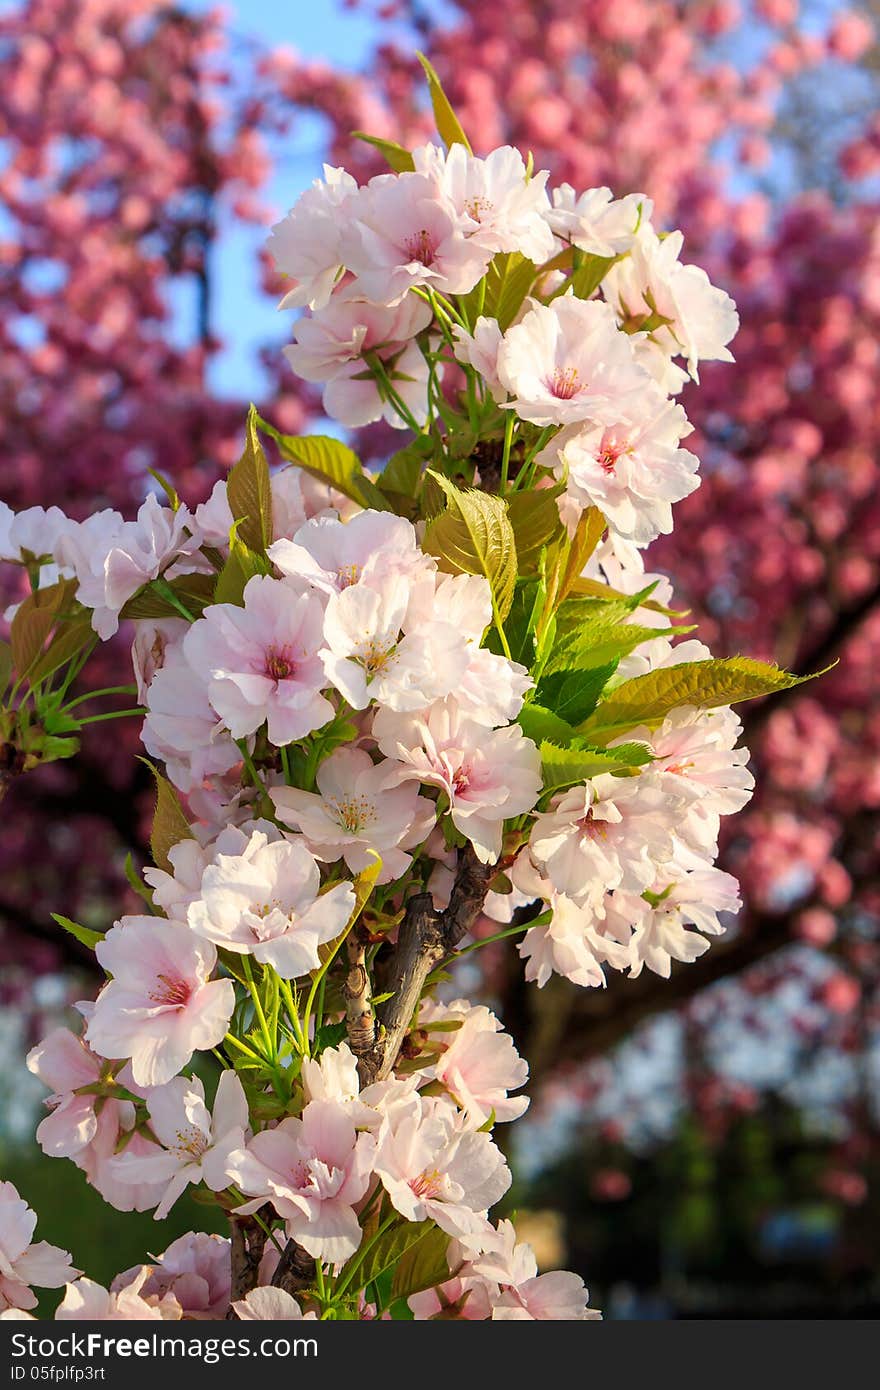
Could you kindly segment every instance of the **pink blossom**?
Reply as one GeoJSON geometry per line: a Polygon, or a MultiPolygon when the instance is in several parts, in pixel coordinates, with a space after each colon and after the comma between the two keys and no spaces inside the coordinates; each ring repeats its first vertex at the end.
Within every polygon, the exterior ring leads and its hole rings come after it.
{"type": "Polygon", "coordinates": [[[346,523],[332,516],[312,519],[296,531],[292,540],[277,541],[269,548],[269,555],[282,574],[295,580],[306,580],[320,592],[330,596],[360,582],[379,587],[394,575],[414,580],[420,575],[435,571],[436,562],[420,550],[415,529],[408,520],[389,513],[367,510],[359,513],[346,523]]]}
{"type": "Polygon", "coordinates": [[[102,640],[106,640],[117,631],[121,607],[145,584],[156,578],[177,557],[191,555],[199,546],[194,519],[183,505],[175,512],[161,505],[151,493],[140,508],[136,521],[126,522],[115,513],[99,512],[78,526],[72,524],[62,532],[55,547],[55,557],[59,564],[72,566],[78,582],[77,596],[86,607],[93,610],[92,625],[102,640]]]}
{"type": "Polygon", "coordinates": [[[486,1212],[510,1186],[510,1172],[488,1133],[459,1128],[454,1108],[447,1103],[417,1098],[418,1104],[408,1106],[384,1123],[378,1137],[374,1166],[395,1209],[409,1221],[434,1220],[441,1229],[467,1243],[480,1242],[487,1228],[486,1212]]]}
{"type": "Polygon", "coordinates": [[[522,1115],[528,1107],[528,1097],[509,1097],[508,1092],[524,1085],[528,1078],[528,1066],[517,1052],[512,1040],[497,1017],[485,1006],[471,1006],[464,1000],[458,1000],[445,1007],[424,1003],[419,1014],[419,1026],[429,1029],[432,1050],[441,1048],[441,1058],[423,1073],[428,1078],[440,1082],[462,1109],[469,1124],[478,1129],[491,1118],[498,1122],[511,1121],[522,1115]],[[452,1032],[436,1031],[431,1026],[439,1023],[460,1025],[452,1032]]]}
{"type": "Polygon", "coordinates": [[[147,709],[141,736],[147,752],[162,761],[170,780],[187,795],[207,780],[223,776],[241,763],[242,754],[209,701],[206,683],[192,668],[181,649],[175,647],[165,650],[163,664],[152,677],[145,698],[147,709]]]}
{"type": "Polygon", "coordinates": [[[309,306],[314,309],[326,304],[342,270],[340,246],[341,231],[348,213],[347,205],[357,190],[356,182],[345,170],[324,165],[324,180],[317,180],[302,194],[293,208],[272,230],[268,243],[268,249],[282,275],[289,277],[292,283],[282,302],[282,308],[309,306]]]}
{"type": "Polygon", "coordinates": [[[611,189],[604,187],[589,189],[578,196],[570,184],[563,183],[552,190],[553,206],[547,219],[554,232],[564,241],[573,244],[586,254],[606,258],[613,258],[627,252],[633,244],[637,229],[642,219],[649,220],[653,209],[652,201],[641,194],[630,194],[618,200],[614,199],[611,189]]]}
{"type": "Polygon", "coordinates": [[[398,304],[410,288],[428,286],[446,294],[462,294],[471,291],[485,271],[492,254],[466,235],[472,224],[470,220],[458,216],[451,203],[441,197],[436,182],[420,173],[375,176],[354,198],[342,234],[342,253],[345,266],[354,273],[358,292],[375,303],[398,304]]]}
{"type": "Polygon", "coordinates": [[[266,576],[253,576],[245,587],[243,609],[229,603],[210,606],[187,633],[182,647],[187,661],[204,685],[210,704],[236,740],[253,733],[267,720],[269,739],[280,747],[324,725],[335,714],[332,705],[320,693],[325,680],[318,653],[322,636],[323,605],[317,596],[266,576]]]}
{"type": "Polygon", "coordinates": [[[314,1320],[318,1315],[314,1312],[303,1314],[300,1305],[294,1297],[283,1289],[270,1286],[260,1286],[249,1291],[243,1299],[234,1301],[232,1306],[240,1320],[314,1320]]]}
{"type": "Polygon", "coordinates": [[[584,905],[600,901],[605,893],[619,886],[639,892],[653,880],[657,864],[673,857],[672,833],[681,802],[679,797],[667,795],[650,772],[622,779],[606,773],[573,787],[553,799],[552,810],[535,816],[530,838],[531,855],[556,891],[584,905]]]}
{"type": "Polygon", "coordinates": [[[133,1077],[139,1085],[154,1086],[167,1082],[187,1064],[194,1050],[207,1050],[217,1045],[225,1035],[236,1000],[232,981],[209,979],[217,960],[216,947],[175,924],[145,916],[123,917],[96,946],[97,959],[111,977],[99,994],[86,1030],[87,1041],[101,1057],[131,1057],[133,1077]]]}
{"type": "Polygon", "coordinates": [[[99,1321],[112,1320],[179,1320],[182,1315],[180,1306],[173,1294],[167,1293],[159,1299],[149,1299],[142,1293],[152,1274],[152,1267],[144,1264],[131,1282],[117,1292],[111,1292],[88,1278],[80,1278],[67,1285],[65,1295],[55,1314],[55,1320],[99,1321]]]}
{"type": "Polygon", "coordinates": [[[445,151],[433,143],[417,149],[413,155],[416,171],[436,181],[442,197],[450,203],[465,229],[469,240],[493,254],[504,252],[517,252],[537,264],[551,259],[554,249],[554,240],[547,221],[550,205],[546,190],[547,170],[528,175],[520,152],[508,145],[493,149],[485,159],[473,156],[458,142],[445,151]]]}
{"type": "Polygon", "coordinates": [[[452,822],[472,843],[481,862],[492,863],[500,856],[503,821],[532,809],[541,789],[540,759],[536,747],[515,724],[492,732],[460,713],[454,698],[436,703],[422,713],[401,715],[381,708],[373,721],[373,733],[381,751],[401,765],[394,775],[396,781],[414,780],[439,787],[448,796],[452,822]]]}
{"type": "Polygon", "coordinates": [[[512,407],[520,418],[545,426],[586,422],[614,425],[626,409],[636,409],[650,379],[636,361],[628,338],[618,330],[613,312],[605,304],[564,295],[546,306],[535,302],[521,320],[506,331],[497,359],[497,375],[512,397],[512,407]]]}
{"type": "Polygon", "coordinates": [[[314,1257],[330,1264],[341,1264],[357,1250],[362,1234],[354,1207],[366,1193],[370,1183],[375,1142],[371,1134],[357,1133],[354,1123],[341,1107],[330,1101],[313,1101],[304,1108],[301,1118],[284,1118],[275,1129],[261,1131],[230,1159],[230,1174],[242,1192],[260,1198],[247,1209],[269,1199],[286,1224],[289,1235],[314,1257]]]}
{"type": "Polygon", "coordinates": [[[672,504],[691,494],[699,485],[699,461],[692,453],[679,447],[680,438],[692,430],[681,406],[667,400],[657,386],[644,389],[638,413],[615,424],[581,429],[571,425],[552,441],[538,458],[553,468],[559,478],[565,477],[566,497],[576,505],[578,513],[588,506],[599,507],[616,533],[640,546],[672,530],[672,504]]]}
{"type": "Polygon", "coordinates": [[[354,709],[363,709],[372,701],[397,712],[417,710],[448,693],[466,672],[469,656],[466,636],[449,623],[438,619],[426,625],[408,623],[410,587],[403,576],[389,576],[380,586],[364,583],[350,586],[328,600],[324,624],[325,649],[322,656],[326,676],[354,709]]]}
{"type": "Polygon", "coordinates": [[[287,838],[268,843],[266,834],[254,830],[240,854],[218,854],[203,872],[198,898],[187,907],[187,922],[198,936],[241,954],[252,954],[259,962],[271,965],[285,980],[301,976],[320,966],[319,946],[340,936],[354,909],[355,899],[351,883],[338,883],[321,894],[318,864],[301,841],[287,838]]]}
{"type": "Polygon", "coordinates": [[[37,1299],[30,1286],[56,1289],[80,1273],[72,1267],[69,1253],[44,1241],[33,1242],[37,1218],[11,1182],[0,1182],[0,1312],[9,1309],[27,1310],[37,1305],[37,1299]]]}
{"type": "Polygon", "coordinates": [[[305,380],[325,384],[322,399],[326,414],[352,429],[383,419],[397,427],[406,427],[392,403],[384,399],[381,387],[371,372],[368,355],[374,353],[382,363],[397,392],[418,424],[425,421],[427,409],[428,364],[414,339],[432,321],[431,307],[410,295],[393,308],[374,304],[357,296],[355,287],[339,291],[315,316],[299,318],[294,330],[295,344],[284,349],[284,354],[295,373],[305,380]]]}
{"type": "Polygon", "coordinates": [[[684,238],[679,231],[660,239],[648,222],[643,221],[630,254],[610,269],[603,282],[602,292],[620,319],[628,322],[637,329],[644,323],[655,341],[670,356],[682,355],[686,358],[689,371],[696,378],[699,360],[733,361],[733,357],[726,345],[736,333],[740,322],[733,303],[727,293],[711,284],[703,268],[678,262],[684,238]],[[658,317],[668,321],[652,327],[658,317]]]}
{"type": "Polygon", "coordinates": [[[206,1107],[202,1082],[197,1078],[175,1077],[170,1081],[151,1090],[147,1098],[151,1132],[164,1148],[138,1159],[125,1155],[117,1162],[116,1175],[120,1181],[162,1183],[164,1191],[155,1213],[155,1219],[163,1219],[188,1185],[203,1182],[211,1191],[220,1192],[228,1186],[227,1166],[230,1154],[243,1146],[248,1125],[248,1106],[241,1083],[235,1072],[227,1070],[220,1076],[212,1113],[206,1107]]]}
{"type": "MultiPolygon", "coordinates": [[[[141,1297],[154,1307],[160,1305],[168,1294],[179,1304],[183,1318],[189,1320],[210,1320],[223,1318],[229,1305],[231,1274],[230,1241],[216,1234],[190,1232],[176,1239],[154,1263],[148,1278],[139,1285],[141,1297]]],[[[137,1266],[113,1278],[111,1293],[116,1294],[140,1279],[143,1266],[137,1266]]]]}
{"type": "Polygon", "coordinates": [[[412,859],[406,851],[423,841],[436,820],[433,804],[418,794],[418,788],[411,784],[389,788],[387,780],[395,765],[386,760],[375,764],[364,749],[342,746],[320,764],[317,775],[318,795],[290,787],[277,787],[270,793],[280,820],[302,833],[311,853],[320,860],[332,862],[343,857],[351,872],[358,874],[370,865],[374,852],[383,860],[378,882],[389,882],[403,875],[412,859]]]}

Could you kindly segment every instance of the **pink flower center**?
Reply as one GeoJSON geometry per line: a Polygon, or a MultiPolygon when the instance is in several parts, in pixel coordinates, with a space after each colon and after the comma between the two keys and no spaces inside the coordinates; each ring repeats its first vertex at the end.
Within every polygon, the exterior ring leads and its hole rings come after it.
{"type": "Polygon", "coordinates": [[[336,572],[340,589],[345,589],[356,583],[360,577],[361,567],[354,563],[340,566],[336,572]]]}
{"type": "Polygon", "coordinates": [[[430,1171],[426,1170],[408,1183],[410,1189],[416,1197],[436,1198],[442,1194],[443,1182],[438,1169],[430,1171]]]}
{"type": "Polygon", "coordinates": [[[161,973],[156,978],[156,984],[148,996],[155,1002],[162,1005],[173,1007],[181,1007],[187,1004],[191,996],[192,990],[189,982],[180,977],[176,977],[161,973]]]}
{"type": "Polygon", "coordinates": [[[608,830],[607,822],[595,819],[592,806],[578,822],[578,826],[582,837],[593,839],[606,837],[608,830]]]}
{"type": "Polygon", "coordinates": [[[208,1148],[208,1136],[194,1125],[189,1125],[176,1131],[174,1149],[182,1159],[191,1158],[200,1159],[208,1148]]]}
{"type": "Polygon", "coordinates": [[[279,648],[270,646],[265,653],[265,664],[264,668],[266,676],[277,682],[289,679],[295,674],[296,665],[288,647],[279,648]]]}
{"type": "Polygon", "coordinates": [[[405,248],[411,261],[417,261],[426,266],[430,266],[434,261],[436,250],[436,246],[430,233],[424,228],[409,237],[405,243],[405,248]]]}
{"type": "Polygon", "coordinates": [[[345,831],[351,834],[357,834],[361,832],[377,818],[375,805],[367,798],[363,796],[352,796],[344,799],[331,798],[329,802],[333,809],[338,823],[345,831]]]}
{"type": "Polygon", "coordinates": [[[619,458],[619,451],[609,447],[604,449],[599,453],[597,461],[604,472],[607,474],[613,473],[619,458]]]}
{"type": "Polygon", "coordinates": [[[546,383],[548,389],[553,396],[561,400],[569,400],[576,396],[581,389],[579,374],[575,367],[565,367],[557,366],[552,376],[546,383]]]}

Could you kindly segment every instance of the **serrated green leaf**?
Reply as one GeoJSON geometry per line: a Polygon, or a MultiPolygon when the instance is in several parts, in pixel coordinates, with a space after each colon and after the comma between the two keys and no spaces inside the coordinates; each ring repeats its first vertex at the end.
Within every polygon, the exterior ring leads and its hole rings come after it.
{"type": "Polygon", "coordinates": [[[238,536],[250,550],[263,555],[273,539],[272,501],[268,463],[257,432],[260,417],[252,404],[247,416],[245,448],[240,459],[229,473],[227,481],[227,495],[233,520],[238,522],[238,536]]]}
{"type": "Polygon", "coordinates": [[[83,926],[73,920],[59,914],[51,913],[52,919],[65,931],[76,938],[84,945],[93,950],[98,942],[104,939],[105,933],[96,931],[83,926]]]}
{"type": "Polygon", "coordinates": [[[517,559],[514,533],[504,500],[475,490],[462,491],[442,475],[429,470],[429,474],[443,490],[447,503],[446,510],[427,524],[423,549],[437,558],[440,568],[452,573],[482,574],[489,582],[498,616],[502,623],[511,608],[517,576],[517,559]]]}
{"type": "Polygon", "coordinates": [[[542,550],[561,536],[564,530],[559,511],[557,499],[561,491],[561,486],[533,491],[514,492],[507,499],[509,517],[515,538],[519,575],[535,574],[539,567],[542,550]]]}
{"type": "Polygon", "coordinates": [[[321,481],[327,483],[363,507],[381,510],[392,510],[390,504],[376,485],[365,474],[359,459],[352,449],[334,437],[321,435],[299,436],[283,435],[261,417],[257,416],[258,427],[274,440],[283,458],[303,469],[321,481]]]}
{"type": "Polygon", "coordinates": [[[394,1273],[391,1292],[393,1299],[405,1298],[442,1283],[449,1278],[448,1248],[449,1236],[431,1223],[426,1223],[433,1226],[418,1241],[409,1246],[397,1263],[394,1273]]]}
{"type": "Polygon", "coordinates": [[[652,756],[646,744],[624,744],[612,749],[593,748],[588,746],[563,748],[545,740],[540,746],[544,790],[554,790],[573,785],[600,774],[620,771],[649,762],[652,756]]]}
{"type": "Polygon", "coordinates": [[[560,715],[536,702],[529,702],[523,706],[518,717],[518,722],[524,734],[538,744],[545,740],[561,746],[567,746],[578,738],[577,730],[560,715]]]}
{"type": "Polygon", "coordinates": [[[460,123],[445,93],[435,70],[425,55],[419,52],[417,56],[428,82],[436,126],[439,134],[448,148],[457,143],[462,144],[470,155],[472,149],[460,123]]]}
{"type": "MultiPolygon", "coordinates": [[[[573,584],[570,591],[573,595],[592,599],[596,598],[604,601],[615,600],[624,600],[633,598],[601,581],[580,576],[573,584]]],[[[639,601],[636,607],[643,607],[672,618],[682,618],[688,616],[689,610],[677,610],[663,605],[648,595],[656,588],[656,583],[642,590],[638,596],[639,601]]]]}
{"type": "Polygon", "coordinates": [[[156,866],[173,874],[173,867],[168,857],[168,850],[185,839],[193,838],[193,832],[180,804],[176,790],[164,775],[147,758],[140,758],[155,777],[157,796],[150,841],[153,858],[156,866]]]}
{"type": "Polygon", "coordinates": [[[775,666],[743,657],[734,657],[685,663],[650,672],[627,681],[614,689],[607,700],[602,701],[583,728],[586,735],[601,731],[603,735],[661,720],[673,709],[683,706],[706,708],[724,706],[790,688],[822,675],[824,671],[801,677],[784,671],[775,666]]]}
{"type": "Polygon", "coordinates": [[[398,173],[414,171],[414,162],[412,154],[402,146],[395,142],[371,135],[359,130],[351,131],[352,138],[356,138],[375,147],[385,158],[391,169],[398,173]]]}
{"type": "Polygon", "coordinates": [[[618,658],[583,670],[559,671],[542,676],[536,691],[537,698],[546,707],[553,710],[572,726],[580,725],[593,712],[606,685],[617,669],[618,658]]]}

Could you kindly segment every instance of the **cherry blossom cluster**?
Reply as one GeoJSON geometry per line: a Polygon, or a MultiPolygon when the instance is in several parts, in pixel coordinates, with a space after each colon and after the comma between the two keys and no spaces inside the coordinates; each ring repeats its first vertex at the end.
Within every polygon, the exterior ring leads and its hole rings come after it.
{"type": "Polygon", "coordinates": [[[695,487],[696,458],[678,447],[689,426],[673,396],[702,359],[727,359],[736,310],[700,269],[680,263],[681,236],[655,233],[648,198],[547,186],[511,147],[474,157],[427,68],[445,149],[386,146],[397,171],[360,187],[342,170],[329,170],[274,231],[270,244],[291,285],[284,304],[302,310],[288,357],[301,376],[325,384],[325,409],[348,427],[384,418],[413,435],[381,471],[369,472],[338,438],[283,435],[251,410],[242,459],[194,510],[165,478],[131,521],[109,508],[77,523],[56,508],[0,515],[0,551],[29,575],[31,593],[9,613],[11,693],[1,729],[17,770],[72,755],[84,723],[137,716],[157,787],[151,865],[129,874],[144,910],[94,928],[55,919],[92,949],[107,978],[94,1001],[80,1004],[81,1032],[58,1028],[30,1053],[28,1065],[52,1093],[37,1136],[46,1153],[71,1159],[111,1206],[165,1214],[191,1186],[229,1215],[231,1242],[194,1234],[104,1289],[74,1275],[61,1252],[27,1255],[34,1223],[16,1207],[8,1242],[7,1316],[28,1315],[31,1284],[67,1285],[58,1317],[269,1317],[376,1318],[404,1306],[414,1318],[589,1319],[586,1290],[577,1275],[541,1273],[510,1222],[489,1220],[512,1178],[492,1130],[525,1112],[528,1066],[488,1005],[453,997],[459,956],[516,937],[527,979],[602,986],[605,969],[661,974],[702,954],[740,904],[735,880],[715,867],[721,818],[742,808],[753,788],[733,701],[783,688],[798,678],[747,658],[719,661],[678,622],[668,581],[645,573],[639,548],[671,527],[671,505],[695,487]],[[131,622],[134,685],[72,695],[90,654],[131,622]],[[83,716],[84,701],[137,696],[136,706],[83,716]],[[269,469],[270,440],[287,466],[269,469]]]}

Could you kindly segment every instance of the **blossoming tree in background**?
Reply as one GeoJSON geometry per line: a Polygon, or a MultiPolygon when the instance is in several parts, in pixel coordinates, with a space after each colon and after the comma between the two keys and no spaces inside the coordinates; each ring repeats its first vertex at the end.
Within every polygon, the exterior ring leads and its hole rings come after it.
{"type": "Polygon", "coordinates": [[[804,679],[744,656],[716,659],[681,620],[668,581],[645,573],[639,549],[673,528],[673,508],[700,484],[680,392],[704,361],[727,361],[738,321],[732,300],[681,255],[682,235],[655,226],[650,198],[556,185],[509,145],[476,157],[428,61],[423,60],[442,146],[378,142],[392,169],[359,185],[343,168],[326,169],[269,239],[297,319],[289,361],[323,389],[325,411],[351,427],[383,420],[401,432],[400,446],[373,472],[335,437],[283,433],[251,408],[242,458],[193,511],[164,476],[132,520],[108,507],[76,522],[58,508],[2,512],[3,550],[28,576],[30,591],[12,613],[4,664],[4,784],[35,766],[75,756],[82,725],[144,715],[141,736],[156,787],[151,867],[128,875],[143,907],[96,931],[58,913],[55,922],[93,953],[107,981],[81,1009],[82,1033],[53,1030],[27,1060],[52,1094],[37,1136],[47,1154],[72,1159],[111,1206],[165,1214],[191,1185],[229,1215],[230,1240],[196,1232],[105,1288],[77,1275],[63,1251],[31,1242],[35,1217],[7,1185],[2,1209],[4,1317],[27,1317],[37,1287],[65,1286],[59,1318],[237,1317],[579,1319],[594,1317],[578,1275],[542,1274],[510,1224],[488,1216],[512,1180],[493,1130],[523,1114],[528,1066],[491,1010],[454,995],[459,958],[506,940],[538,989],[554,975],[591,990],[612,970],[634,978],[702,957],[740,903],[736,880],[716,866],[721,819],[746,805],[753,785],[732,703],[790,688],[804,679]],[[135,685],[94,690],[86,680],[91,654],[130,620],[135,685]]]}

